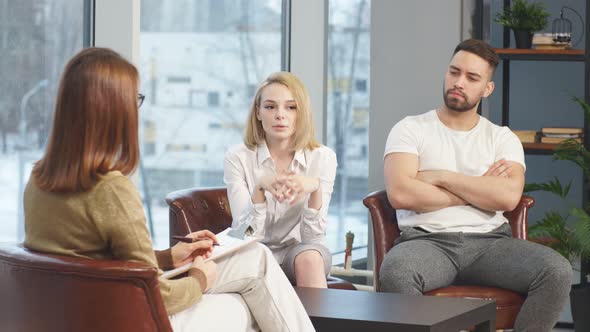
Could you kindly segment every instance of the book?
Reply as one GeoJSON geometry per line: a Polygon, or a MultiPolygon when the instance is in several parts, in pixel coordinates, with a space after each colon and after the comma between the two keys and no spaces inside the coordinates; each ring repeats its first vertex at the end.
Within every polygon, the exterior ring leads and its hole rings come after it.
{"type": "MultiPolygon", "coordinates": [[[[226,256],[243,248],[246,246],[259,240],[258,237],[246,235],[241,239],[228,234],[232,229],[228,228],[216,235],[218,240],[219,246],[215,246],[211,255],[206,259],[204,261],[216,260],[226,256]]],[[[165,271],[162,275],[163,278],[169,279],[187,271],[191,268],[192,262],[171,270],[165,271]]]]}
{"type": "Polygon", "coordinates": [[[514,132],[521,142],[522,143],[535,143],[536,139],[537,132],[533,130],[516,130],[512,131],[514,132]]]}
{"type": "Polygon", "coordinates": [[[580,143],[582,143],[582,139],[580,138],[568,138],[550,137],[541,137],[541,143],[549,143],[558,144],[569,139],[572,139],[580,143]]]}
{"type": "Polygon", "coordinates": [[[571,42],[565,41],[560,42],[554,40],[554,37],[552,33],[537,33],[533,35],[532,45],[537,49],[566,49],[571,48],[571,42]]]}
{"type": "Polygon", "coordinates": [[[552,44],[535,44],[535,49],[544,50],[563,50],[571,48],[571,44],[567,43],[556,43],[552,44]]]}
{"type": "Polygon", "coordinates": [[[541,132],[543,135],[550,134],[583,134],[583,128],[578,128],[558,127],[543,127],[545,128],[541,128],[541,132]]]}
{"type": "Polygon", "coordinates": [[[583,137],[583,134],[558,134],[547,133],[543,134],[543,137],[562,138],[579,138],[583,137]]]}

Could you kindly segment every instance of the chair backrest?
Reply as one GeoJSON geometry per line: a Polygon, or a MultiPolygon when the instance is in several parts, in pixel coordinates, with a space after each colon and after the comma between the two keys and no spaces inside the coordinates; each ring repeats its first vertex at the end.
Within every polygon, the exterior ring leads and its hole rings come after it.
{"type": "MultiPolygon", "coordinates": [[[[193,188],[176,191],[166,195],[166,201],[169,206],[169,224],[170,236],[175,235],[185,235],[191,232],[207,229],[214,233],[218,233],[231,226],[232,220],[231,212],[227,195],[227,191],[225,187],[214,187],[210,188],[193,188]]],[[[170,246],[176,244],[177,240],[170,238],[170,246]]]]}
{"type": "Polygon", "coordinates": [[[3,331],[17,331],[21,332],[40,331],[172,331],[171,326],[158,288],[157,269],[141,264],[129,262],[96,260],[57,255],[44,254],[26,250],[21,245],[0,245],[0,326],[3,331]]]}
{"type": "MultiPolygon", "coordinates": [[[[207,229],[215,233],[219,233],[232,225],[232,216],[227,195],[227,191],[225,187],[214,187],[212,188],[194,188],[176,191],[171,193],[166,196],[166,201],[169,206],[169,224],[170,236],[187,234],[191,231],[195,231],[207,229]]],[[[357,290],[353,284],[337,278],[329,276],[327,282],[329,288],[357,290]]],[[[170,238],[170,246],[176,245],[177,240],[170,238]]]]}
{"type": "MultiPolygon", "coordinates": [[[[385,189],[368,194],[363,200],[363,203],[369,210],[371,216],[373,227],[375,255],[374,268],[374,281],[376,289],[380,290],[379,279],[379,270],[384,258],[387,253],[393,246],[394,241],[399,237],[400,231],[397,222],[396,212],[389,202],[385,189]]],[[[510,223],[512,230],[512,234],[514,238],[527,239],[527,221],[528,211],[534,204],[534,199],[529,196],[523,195],[517,207],[512,211],[503,213],[510,223]]]]}

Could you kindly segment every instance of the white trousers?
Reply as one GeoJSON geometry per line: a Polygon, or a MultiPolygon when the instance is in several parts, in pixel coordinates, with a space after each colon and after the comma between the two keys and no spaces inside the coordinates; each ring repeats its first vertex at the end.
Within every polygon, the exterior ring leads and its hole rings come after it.
{"type": "Polygon", "coordinates": [[[173,330],[177,332],[200,331],[257,331],[259,327],[263,332],[298,332],[315,331],[305,310],[294,290],[270,251],[267,247],[258,243],[254,243],[230,256],[217,260],[218,277],[214,287],[205,294],[199,302],[189,308],[170,317],[173,330]]]}

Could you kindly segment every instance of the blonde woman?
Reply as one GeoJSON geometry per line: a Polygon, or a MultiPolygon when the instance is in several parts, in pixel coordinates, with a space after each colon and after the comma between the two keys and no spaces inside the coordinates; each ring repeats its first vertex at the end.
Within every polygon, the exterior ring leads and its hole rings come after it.
{"type": "Polygon", "coordinates": [[[327,147],[319,144],[314,137],[315,133],[308,94],[304,86],[295,75],[287,72],[277,72],[269,76],[261,85],[257,91],[251,107],[243,144],[233,147],[226,153],[224,165],[224,180],[227,186],[234,227],[247,223],[253,228],[255,234],[264,238],[262,242],[268,246],[292,283],[304,287],[325,288],[327,275],[331,265],[331,256],[325,244],[328,208],[333,189],[337,163],[335,153],[327,147]]]}

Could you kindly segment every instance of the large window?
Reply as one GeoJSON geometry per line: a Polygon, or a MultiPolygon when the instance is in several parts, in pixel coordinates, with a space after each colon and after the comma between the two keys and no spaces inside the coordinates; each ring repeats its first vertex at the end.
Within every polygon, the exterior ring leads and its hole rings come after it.
{"type": "Polygon", "coordinates": [[[163,198],[171,191],[193,187],[223,186],[223,157],[227,148],[241,142],[246,118],[256,88],[270,73],[281,70],[282,0],[141,0],[140,68],[141,76],[141,91],[147,97],[140,111],[141,122],[142,164],[140,171],[140,185],[156,247],[162,248],[168,246],[168,209],[163,198]]]}
{"type": "Polygon", "coordinates": [[[84,31],[90,31],[89,22],[85,18],[90,1],[78,0],[0,0],[0,72],[2,76],[0,82],[0,241],[21,241],[24,237],[24,222],[22,210],[22,194],[33,163],[41,157],[51,126],[56,92],[61,72],[66,61],[82,48],[85,38],[84,31]]]}
{"type": "Polygon", "coordinates": [[[368,141],[369,107],[369,42],[370,0],[329,0],[328,58],[327,135],[327,144],[336,152],[338,160],[337,176],[330,208],[330,222],[328,232],[328,245],[333,253],[343,251],[345,247],[345,233],[351,231],[355,234],[354,247],[366,247],[368,239],[367,210],[362,204],[362,199],[366,195],[368,186],[368,141]]]}

